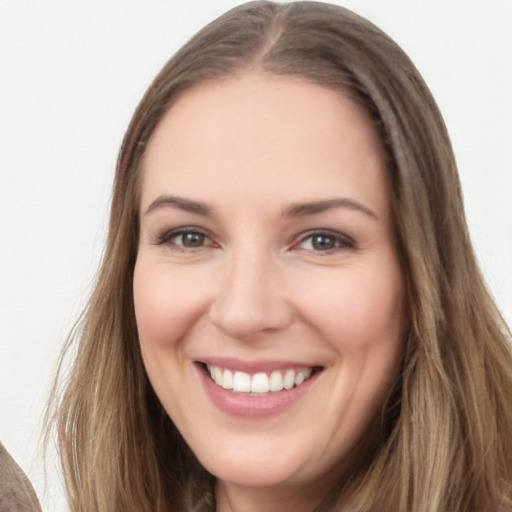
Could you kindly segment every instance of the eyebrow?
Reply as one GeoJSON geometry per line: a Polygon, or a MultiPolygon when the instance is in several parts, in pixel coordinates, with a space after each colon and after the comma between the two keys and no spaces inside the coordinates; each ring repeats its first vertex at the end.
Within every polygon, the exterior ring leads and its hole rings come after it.
{"type": "Polygon", "coordinates": [[[213,216],[213,209],[205,203],[177,196],[167,195],[162,195],[153,201],[146,210],[145,214],[148,214],[155,210],[162,208],[169,207],[182,210],[204,216],[213,216]]]}
{"type": "MultiPolygon", "coordinates": [[[[318,214],[336,208],[346,208],[361,212],[368,216],[378,220],[377,215],[367,207],[360,203],[351,199],[345,198],[335,198],[331,199],[292,204],[283,210],[283,217],[292,218],[318,214]]],[[[177,196],[169,195],[162,195],[153,201],[146,210],[145,214],[148,214],[155,210],[168,207],[183,210],[192,213],[204,216],[213,216],[214,210],[205,203],[177,196]]]]}
{"type": "Polygon", "coordinates": [[[367,207],[360,203],[351,199],[345,198],[335,198],[331,199],[293,204],[286,208],[283,213],[283,216],[288,217],[298,217],[317,214],[336,208],[346,208],[361,212],[368,216],[378,220],[377,215],[367,207]]]}

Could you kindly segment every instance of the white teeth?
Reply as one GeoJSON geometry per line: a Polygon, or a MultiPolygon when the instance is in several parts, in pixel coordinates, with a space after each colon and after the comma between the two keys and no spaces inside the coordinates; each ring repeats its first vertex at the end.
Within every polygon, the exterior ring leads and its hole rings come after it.
{"type": "Polygon", "coordinates": [[[295,371],[293,370],[287,370],[284,377],[283,382],[283,387],[286,389],[290,389],[293,387],[295,379],[295,371]]]}
{"type": "Polygon", "coordinates": [[[302,372],[298,372],[296,376],[294,382],[294,384],[298,386],[299,385],[304,381],[304,375],[302,372]]]}
{"type": "Polygon", "coordinates": [[[213,367],[213,371],[209,369],[212,377],[213,379],[216,383],[217,384],[221,386],[222,384],[223,377],[223,373],[220,367],[213,367]]]}
{"type": "Polygon", "coordinates": [[[269,391],[270,386],[269,385],[269,379],[266,373],[258,373],[253,375],[251,383],[251,392],[261,393],[265,393],[269,391]]]}
{"type": "Polygon", "coordinates": [[[216,366],[207,365],[208,372],[215,383],[225,389],[240,393],[254,393],[261,394],[291,389],[295,386],[299,386],[311,376],[312,372],[312,368],[308,368],[299,370],[289,369],[284,372],[278,371],[271,372],[269,376],[266,372],[260,372],[252,375],[248,373],[240,371],[233,371],[216,366]]]}
{"type": "Polygon", "coordinates": [[[281,372],[277,371],[273,371],[270,376],[270,381],[269,385],[270,391],[281,391],[283,388],[283,378],[281,372]]]}
{"type": "Polygon", "coordinates": [[[233,378],[233,391],[238,392],[251,392],[251,379],[250,375],[244,372],[236,371],[233,378]]]}
{"type": "Polygon", "coordinates": [[[229,370],[224,370],[222,377],[222,381],[221,386],[225,389],[233,389],[233,375],[231,371],[229,370]]]}
{"type": "Polygon", "coordinates": [[[311,369],[306,369],[298,372],[295,378],[294,382],[296,386],[298,386],[308,379],[311,374],[311,369]]]}

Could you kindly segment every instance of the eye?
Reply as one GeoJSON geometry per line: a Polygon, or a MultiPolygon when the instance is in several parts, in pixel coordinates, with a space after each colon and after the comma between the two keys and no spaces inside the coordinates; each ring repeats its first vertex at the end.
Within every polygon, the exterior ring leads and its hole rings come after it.
{"type": "Polygon", "coordinates": [[[326,252],[324,253],[335,251],[339,249],[355,248],[355,242],[347,236],[337,233],[322,231],[310,233],[302,237],[296,247],[302,250],[321,252],[326,252]]]}
{"type": "Polygon", "coordinates": [[[182,251],[201,248],[215,245],[209,237],[204,233],[196,229],[190,228],[182,228],[169,231],[157,237],[156,245],[169,245],[171,248],[182,251]]]}
{"type": "Polygon", "coordinates": [[[204,234],[196,232],[186,232],[177,235],[171,238],[171,242],[177,245],[180,245],[184,247],[191,248],[195,248],[203,246],[205,242],[206,238],[204,234]]]}

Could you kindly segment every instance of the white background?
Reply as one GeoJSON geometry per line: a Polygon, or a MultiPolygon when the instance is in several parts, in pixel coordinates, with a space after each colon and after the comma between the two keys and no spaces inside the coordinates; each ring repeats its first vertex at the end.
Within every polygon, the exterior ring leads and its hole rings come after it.
{"type": "MultiPolygon", "coordinates": [[[[239,2],[227,0],[87,0],[0,0],[0,438],[32,479],[47,511],[66,510],[50,464],[50,481],[45,491],[43,468],[37,445],[43,409],[58,351],[85,301],[102,252],[111,184],[118,148],[134,107],[156,73],[173,52],[210,19],[239,2]]],[[[457,158],[464,190],[469,225],[478,256],[491,289],[510,325],[512,316],[512,0],[428,0],[348,0],[342,4],[369,18],[391,35],[412,58],[430,86],[445,116],[457,158]]]]}

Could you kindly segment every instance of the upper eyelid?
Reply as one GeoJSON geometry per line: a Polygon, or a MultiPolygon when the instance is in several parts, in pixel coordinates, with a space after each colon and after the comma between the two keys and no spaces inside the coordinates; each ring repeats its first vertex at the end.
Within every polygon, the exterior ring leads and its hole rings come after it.
{"type": "Polygon", "coordinates": [[[297,236],[296,239],[299,243],[311,237],[321,235],[329,236],[338,240],[349,242],[351,244],[355,245],[355,240],[350,236],[343,233],[328,229],[315,229],[308,231],[304,232],[297,236]]]}
{"type": "Polygon", "coordinates": [[[154,237],[156,245],[160,245],[170,241],[174,237],[187,233],[197,233],[202,235],[209,240],[212,241],[212,237],[210,233],[206,230],[197,226],[185,226],[183,227],[175,228],[162,231],[162,233],[158,234],[154,237]]]}
{"type": "MultiPolygon", "coordinates": [[[[356,246],[356,242],[353,237],[335,230],[328,229],[317,228],[302,232],[299,234],[294,236],[289,244],[293,247],[303,242],[311,237],[322,235],[333,238],[342,243],[344,242],[348,245],[356,246]]],[[[173,238],[185,233],[198,233],[206,237],[210,242],[214,243],[214,238],[215,238],[209,230],[199,226],[193,225],[189,225],[165,230],[155,236],[155,245],[163,244],[170,241],[173,238]]]]}
{"type": "MultiPolygon", "coordinates": [[[[347,251],[353,252],[353,251],[358,250],[358,246],[353,238],[333,231],[319,230],[307,233],[294,243],[290,249],[291,251],[317,257],[325,257],[325,258],[347,254],[347,251]],[[335,243],[333,247],[323,249],[315,248],[314,246],[308,247],[302,247],[302,245],[315,236],[326,236],[334,239],[335,243]]],[[[309,242],[312,246],[313,241],[309,242]]]]}

